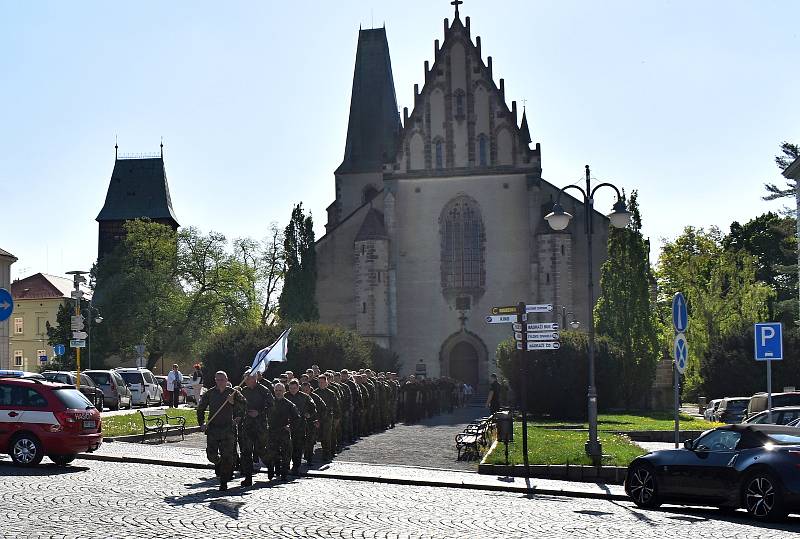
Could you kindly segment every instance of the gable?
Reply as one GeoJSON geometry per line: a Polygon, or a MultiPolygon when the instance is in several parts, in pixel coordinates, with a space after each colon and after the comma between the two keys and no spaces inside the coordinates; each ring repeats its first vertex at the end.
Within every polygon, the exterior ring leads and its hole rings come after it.
{"type": "Polygon", "coordinates": [[[509,108],[506,102],[503,79],[498,87],[493,80],[491,56],[485,64],[481,55],[480,37],[474,44],[470,36],[470,24],[467,16],[465,27],[458,15],[451,26],[445,18],[445,39],[441,47],[437,39],[433,67],[425,61],[425,80],[422,90],[415,84],[413,112],[404,111],[404,123],[394,167],[394,174],[431,175],[459,172],[522,169],[540,172],[541,168],[539,144],[532,151],[529,146],[530,138],[526,120],[521,131],[519,126],[516,102],[509,108]]]}

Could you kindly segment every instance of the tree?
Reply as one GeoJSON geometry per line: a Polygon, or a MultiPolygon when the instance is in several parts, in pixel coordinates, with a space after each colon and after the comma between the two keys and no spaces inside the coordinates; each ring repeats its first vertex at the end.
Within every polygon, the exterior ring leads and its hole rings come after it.
{"type": "MultiPolygon", "coordinates": [[[[723,248],[723,238],[717,227],[706,231],[692,227],[686,227],[681,235],[673,241],[664,243],[657,267],[657,277],[659,286],[658,303],[662,319],[668,320],[673,295],[680,290],[686,296],[689,313],[689,324],[687,334],[690,354],[684,381],[684,395],[691,397],[696,396],[702,385],[700,362],[714,340],[734,334],[746,325],[763,319],[768,309],[768,303],[774,294],[770,287],[756,279],[757,262],[754,256],[744,251],[730,251],[723,248]]],[[[671,324],[664,324],[664,343],[672,343],[672,329],[671,324]]]]}
{"type": "Polygon", "coordinates": [[[608,242],[608,257],[601,269],[601,293],[594,312],[598,334],[605,336],[618,347],[621,353],[620,362],[620,385],[623,404],[628,408],[644,408],[660,355],[658,325],[651,291],[656,282],[649,261],[649,243],[641,234],[642,223],[637,198],[637,191],[631,194],[629,207],[633,215],[631,224],[623,229],[611,229],[608,242]]]}
{"type": "Polygon", "coordinates": [[[301,204],[297,204],[293,209],[291,219],[284,232],[285,272],[284,282],[279,301],[279,313],[281,320],[287,323],[318,320],[319,316],[315,293],[316,283],[316,258],[312,216],[305,216],[301,204]]]}
{"type": "MultiPolygon", "coordinates": [[[[800,146],[786,141],[780,145],[781,153],[775,157],[775,163],[782,172],[793,162],[800,157],[800,146]]],[[[797,185],[795,181],[789,180],[784,188],[772,183],[766,183],[765,188],[768,194],[764,196],[764,200],[773,200],[790,197],[796,197],[797,185]]],[[[796,209],[792,210],[787,209],[787,213],[796,213],[796,209]]]]}
{"type": "Polygon", "coordinates": [[[275,322],[275,316],[278,312],[278,301],[283,283],[286,269],[286,263],[284,247],[284,236],[276,223],[271,223],[270,228],[270,235],[263,243],[263,248],[261,258],[261,267],[260,276],[263,283],[263,307],[261,317],[261,324],[270,324],[275,322]]]}

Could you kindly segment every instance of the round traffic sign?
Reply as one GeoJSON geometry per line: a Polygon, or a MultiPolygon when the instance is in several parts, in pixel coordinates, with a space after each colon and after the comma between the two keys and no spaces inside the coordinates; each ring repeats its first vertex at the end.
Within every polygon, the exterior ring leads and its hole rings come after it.
{"type": "Polygon", "coordinates": [[[8,290],[4,288],[0,288],[0,322],[1,322],[9,318],[13,312],[14,304],[13,298],[11,294],[8,290]]]}
{"type": "Polygon", "coordinates": [[[685,336],[683,333],[679,333],[675,336],[673,348],[673,356],[677,370],[681,374],[683,374],[686,368],[688,361],[688,344],[685,336]]]}

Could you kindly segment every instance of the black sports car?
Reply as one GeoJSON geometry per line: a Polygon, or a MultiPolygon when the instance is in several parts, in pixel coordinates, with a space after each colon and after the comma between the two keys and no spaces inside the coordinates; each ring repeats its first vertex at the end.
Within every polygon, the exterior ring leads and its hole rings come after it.
{"type": "Polygon", "coordinates": [[[629,466],[625,483],[625,491],[638,507],[655,508],[665,502],[716,506],[731,511],[743,507],[756,519],[771,520],[783,518],[789,513],[800,511],[800,432],[797,428],[769,425],[733,424],[707,431],[695,440],[685,441],[683,449],[657,451],[637,458],[629,466]]]}

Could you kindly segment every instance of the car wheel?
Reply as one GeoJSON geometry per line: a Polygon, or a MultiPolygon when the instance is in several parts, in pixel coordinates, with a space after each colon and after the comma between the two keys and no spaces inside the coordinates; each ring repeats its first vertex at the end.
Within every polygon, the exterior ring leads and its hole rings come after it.
{"type": "Polygon", "coordinates": [[[14,438],[11,445],[10,455],[14,463],[21,466],[34,466],[41,462],[43,456],[43,450],[41,442],[35,436],[28,434],[21,434],[14,438]]]}
{"type": "Polygon", "coordinates": [[[628,470],[627,486],[628,494],[637,506],[643,508],[656,508],[661,505],[658,496],[658,487],[653,468],[645,464],[635,464],[628,470]]]}
{"type": "Polygon", "coordinates": [[[76,459],[76,455],[52,455],[48,457],[58,466],[66,466],[76,459]]]}
{"type": "Polygon", "coordinates": [[[781,487],[774,475],[766,471],[760,471],[751,475],[745,480],[743,488],[743,505],[750,515],[759,520],[777,520],[786,516],[787,512],[784,507],[781,487]]]}

